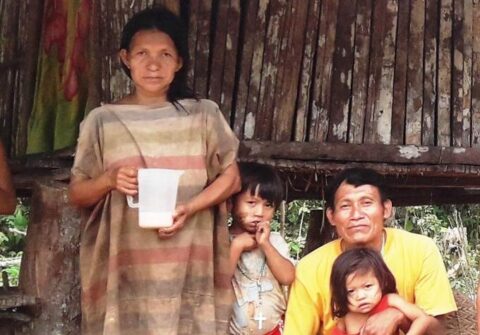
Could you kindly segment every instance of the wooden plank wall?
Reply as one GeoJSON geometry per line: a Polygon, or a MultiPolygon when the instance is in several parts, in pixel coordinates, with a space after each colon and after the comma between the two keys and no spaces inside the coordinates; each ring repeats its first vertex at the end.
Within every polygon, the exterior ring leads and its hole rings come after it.
{"type": "MultiPolygon", "coordinates": [[[[200,96],[210,98],[217,102],[240,139],[282,142],[287,141],[370,144],[475,147],[479,145],[480,133],[480,44],[479,39],[480,3],[473,0],[263,0],[193,0],[189,1],[170,1],[188,21],[191,58],[190,82],[200,96]]],[[[119,69],[116,57],[118,38],[105,39],[101,36],[119,36],[122,24],[131,13],[155,2],[154,1],[128,1],[99,2],[99,15],[113,19],[100,21],[99,50],[103,62],[100,69],[102,101],[116,99],[128,90],[128,82],[119,69]]]]}
{"type": "MultiPolygon", "coordinates": [[[[121,71],[117,56],[121,29],[131,15],[141,9],[154,4],[164,4],[181,15],[189,25],[189,44],[191,55],[189,81],[199,95],[216,100],[239,138],[279,142],[290,141],[336,143],[473,147],[480,146],[480,2],[474,0],[157,0],[92,0],[92,24],[90,68],[93,100],[99,103],[118,99],[131,89],[128,78],[121,71]]],[[[27,124],[34,91],[35,59],[41,14],[44,0],[11,1],[0,0],[0,83],[6,89],[0,90],[0,133],[12,152],[21,152],[25,145],[27,124]]]]}

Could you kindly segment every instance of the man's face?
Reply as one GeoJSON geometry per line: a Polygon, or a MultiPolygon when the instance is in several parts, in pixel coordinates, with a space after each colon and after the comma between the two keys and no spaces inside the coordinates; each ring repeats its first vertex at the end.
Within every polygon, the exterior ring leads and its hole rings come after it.
{"type": "Polygon", "coordinates": [[[327,208],[327,216],[330,222],[336,229],[338,234],[343,240],[345,250],[346,249],[359,246],[370,247],[380,251],[382,243],[383,237],[384,220],[390,217],[392,209],[392,204],[389,199],[382,203],[380,193],[377,187],[370,185],[363,185],[356,187],[345,182],[340,185],[335,194],[334,203],[334,208],[327,208]]]}

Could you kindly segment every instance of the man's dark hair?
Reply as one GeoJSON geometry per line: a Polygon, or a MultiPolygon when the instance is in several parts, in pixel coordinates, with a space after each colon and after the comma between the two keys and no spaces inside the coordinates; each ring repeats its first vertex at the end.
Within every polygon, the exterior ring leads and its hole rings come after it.
{"type": "Polygon", "coordinates": [[[397,292],[395,278],[387,266],[378,252],[369,248],[355,248],[343,252],[334,262],[330,279],[330,285],[332,294],[331,303],[331,308],[333,316],[339,318],[343,317],[349,312],[348,305],[347,277],[352,274],[362,275],[372,271],[379,283],[381,290],[383,296],[387,294],[397,292]]]}
{"type": "Polygon", "coordinates": [[[381,197],[382,203],[388,199],[385,186],[383,177],[375,171],[371,169],[365,168],[350,168],[344,170],[335,176],[331,182],[330,181],[326,190],[325,198],[326,202],[326,207],[334,210],[335,202],[335,195],[338,189],[342,183],[350,184],[356,187],[364,185],[372,185],[378,189],[381,197]]]}
{"type": "Polygon", "coordinates": [[[249,191],[251,195],[255,195],[258,188],[260,197],[271,202],[276,209],[283,199],[283,184],[281,179],[275,169],[270,166],[252,162],[241,162],[239,165],[240,174],[242,187],[240,192],[234,195],[233,200],[241,193],[249,191]]]}
{"type": "MultiPolygon", "coordinates": [[[[140,31],[157,30],[167,34],[173,41],[179,56],[182,60],[182,67],[177,71],[168,91],[167,96],[168,101],[173,103],[180,99],[187,98],[195,98],[195,93],[187,86],[187,74],[189,63],[188,42],[188,38],[186,26],[179,17],[169,10],[162,6],[158,5],[154,7],[145,9],[132,16],[123,29],[121,38],[120,49],[129,50],[131,42],[135,34],[140,31]]],[[[130,70],[121,62],[122,70],[131,78],[130,70]]]]}

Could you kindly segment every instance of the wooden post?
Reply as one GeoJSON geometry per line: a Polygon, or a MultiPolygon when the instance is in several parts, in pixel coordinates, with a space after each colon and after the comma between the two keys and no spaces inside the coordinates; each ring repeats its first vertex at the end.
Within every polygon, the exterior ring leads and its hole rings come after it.
{"type": "Polygon", "coordinates": [[[32,198],[32,209],[21,266],[19,287],[24,294],[37,297],[40,301],[40,309],[36,311],[28,335],[59,334],[80,334],[81,311],[80,306],[79,253],[79,247],[81,224],[79,211],[73,208],[68,204],[66,184],[52,181],[39,181],[34,186],[32,198]]]}
{"type": "Polygon", "coordinates": [[[332,227],[324,216],[324,210],[312,210],[310,213],[309,227],[308,228],[305,248],[304,248],[302,257],[306,255],[312,251],[336,238],[336,234],[334,228],[332,227]]]}

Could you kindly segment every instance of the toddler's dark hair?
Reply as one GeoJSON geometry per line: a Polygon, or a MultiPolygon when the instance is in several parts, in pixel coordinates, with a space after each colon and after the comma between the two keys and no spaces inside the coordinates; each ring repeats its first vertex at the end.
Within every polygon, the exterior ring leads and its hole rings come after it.
{"type": "Polygon", "coordinates": [[[346,286],[347,277],[351,274],[355,273],[361,275],[369,272],[373,272],[380,285],[383,296],[390,293],[396,293],[396,280],[378,252],[369,248],[355,248],[343,252],[334,262],[330,279],[330,285],[332,294],[331,303],[332,316],[340,318],[344,316],[348,313],[348,294],[346,286]]]}

